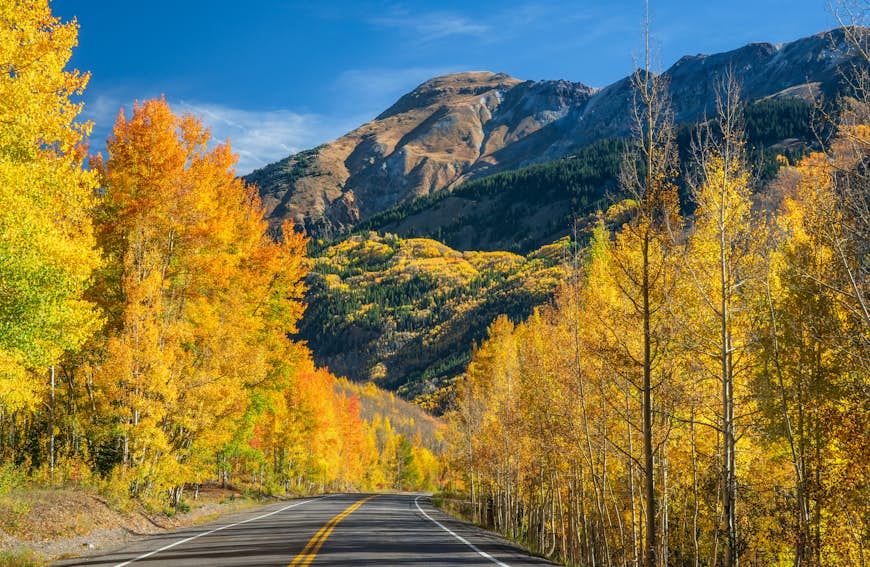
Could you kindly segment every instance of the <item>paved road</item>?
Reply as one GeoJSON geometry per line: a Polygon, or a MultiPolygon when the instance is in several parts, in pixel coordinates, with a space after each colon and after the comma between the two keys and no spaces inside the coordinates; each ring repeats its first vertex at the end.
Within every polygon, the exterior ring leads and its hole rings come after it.
{"type": "Polygon", "coordinates": [[[455,520],[432,507],[430,497],[404,494],[374,495],[344,494],[268,505],[233,515],[214,523],[142,539],[123,548],[104,554],[63,561],[55,565],[120,566],[124,565],[213,566],[245,565],[294,567],[357,566],[478,566],[495,565],[517,567],[553,564],[529,555],[521,549],[499,537],[466,523],[455,520]]]}

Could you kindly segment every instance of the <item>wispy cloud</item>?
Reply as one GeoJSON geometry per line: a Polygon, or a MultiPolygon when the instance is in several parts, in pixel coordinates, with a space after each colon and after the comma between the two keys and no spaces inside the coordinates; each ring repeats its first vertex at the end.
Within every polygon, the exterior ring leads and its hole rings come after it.
{"type": "MultiPolygon", "coordinates": [[[[580,0],[574,0],[569,2],[551,3],[533,0],[513,2],[499,9],[480,11],[475,15],[471,15],[472,10],[464,11],[429,11],[415,10],[399,3],[386,10],[384,15],[368,18],[367,23],[378,27],[397,30],[413,43],[421,45],[449,38],[457,41],[470,40],[483,44],[501,44],[518,40],[526,36],[532,38],[543,31],[583,25],[585,35],[589,28],[606,33],[608,25],[589,25],[613,16],[612,2],[580,0]]],[[[530,43],[526,49],[533,51],[539,46],[530,43]]]]}
{"type": "Polygon", "coordinates": [[[183,101],[172,105],[176,112],[190,113],[201,118],[211,130],[212,138],[215,142],[230,141],[233,151],[239,155],[238,172],[244,174],[304,149],[310,148],[339,136],[357,124],[340,120],[331,120],[316,114],[301,114],[287,110],[255,111],[235,108],[213,103],[195,103],[183,101]]]}
{"type": "MultiPolygon", "coordinates": [[[[205,126],[210,128],[212,145],[229,140],[234,153],[238,154],[237,173],[241,175],[305,149],[313,147],[336,138],[362,122],[359,118],[329,118],[315,113],[299,113],[288,110],[249,110],[216,103],[169,100],[170,105],[176,114],[190,113],[200,118],[205,126]]],[[[101,94],[86,102],[80,119],[91,122],[95,125],[90,137],[90,148],[93,153],[104,151],[106,139],[122,107],[129,116],[134,102],[112,94],[101,94]]]]}
{"type": "Polygon", "coordinates": [[[101,94],[91,100],[87,101],[83,108],[81,115],[81,120],[93,122],[95,131],[105,132],[115,121],[122,106],[121,100],[116,96],[101,94]]]}
{"type": "Polygon", "coordinates": [[[453,12],[439,11],[415,13],[403,8],[393,8],[387,15],[370,18],[369,23],[380,27],[395,28],[413,35],[418,42],[427,42],[442,39],[453,36],[482,36],[491,30],[490,26],[484,23],[474,21],[460,14],[453,12]]]}

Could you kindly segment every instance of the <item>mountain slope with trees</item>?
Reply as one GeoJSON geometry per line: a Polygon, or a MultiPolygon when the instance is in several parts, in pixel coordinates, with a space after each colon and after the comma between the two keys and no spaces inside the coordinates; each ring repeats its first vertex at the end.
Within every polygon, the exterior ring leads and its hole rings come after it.
{"type": "Polygon", "coordinates": [[[568,241],[561,241],[522,256],[506,252],[458,252],[434,240],[412,238],[406,239],[369,233],[348,238],[318,253],[308,280],[308,310],[300,325],[300,333],[315,354],[315,359],[335,373],[360,381],[368,381],[416,400],[428,409],[441,410],[450,381],[462,372],[470,357],[473,343],[484,338],[486,323],[504,312],[519,320],[529,315],[534,307],[549,300],[564,275],[563,262],[568,250],[568,241]]]}
{"type": "MultiPolygon", "coordinates": [[[[590,214],[603,209],[620,196],[617,180],[626,149],[625,141],[616,137],[593,143],[560,160],[533,165],[465,182],[451,190],[444,190],[386,210],[361,223],[355,232],[374,231],[433,238],[459,250],[509,250],[521,254],[570,234],[576,221],[587,227],[590,214]]],[[[783,157],[793,163],[817,143],[817,109],[807,100],[791,98],[761,100],[745,105],[742,110],[751,161],[757,165],[758,175],[753,187],[759,189],[776,175],[783,157]]],[[[699,124],[686,124],[677,129],[677,143],[683,164],[690,158],[693,133],[699,124]]],[[[681,187],[684,205],[689,205],[686,187],[681,187]]]]}
{"type": "MultiPolygon", "coordinates": [[[[623,138],[630,134],[632,91],[629,77],[600,89],[566,81],[522,81],[503,74],[474,72],[435,77],[417,87],[372,121],[334,141],[300,153],[251,173],[245,179],[258,186],[273,228],[289,218],[315,238],[333,239],[382,211],[445,190],[450,191],[473,179],[570,156],[586,145],[609,138],[623,138]]],[[[733,68],[746,101],[800,99],[810,101],[841,91],[843,71],[848,71],[854,60],[843,47],[846,40],[842,30],[835,30],[780,45],[756,43],[725,53],[684,57],[664,72],[677,124],[697,122],[714,113],[716,80],[726,69],[733,68]]]]}

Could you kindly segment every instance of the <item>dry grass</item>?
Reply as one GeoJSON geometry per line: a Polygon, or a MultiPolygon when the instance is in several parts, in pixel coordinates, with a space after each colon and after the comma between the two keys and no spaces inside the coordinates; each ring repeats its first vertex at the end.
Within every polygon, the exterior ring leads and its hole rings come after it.
{"type": "Polygon", "coordinates": [[[142,506],[128,500],[119,505],[114,499],[105,497],[93,489],[77,488],[32,488],[17,486],[0,495],[0,567],[11,566],[43,565],[54,559],[77,556],[90,550],[123,544],[129,538],[211,521],[225,513],[256,505],[256,501],[239,497],[238,493],[213,487],[201,489],[197,502],[188,501],[192,510],[181,514],[150,513],[142,506]]]}
{"type": "Polygon", "coordinates": [[[31,567],[43,564],[44,560],[35,553],[32,549],[24,547],[10,551],[4,551],[0,552],[0,567],[31,567]]]}

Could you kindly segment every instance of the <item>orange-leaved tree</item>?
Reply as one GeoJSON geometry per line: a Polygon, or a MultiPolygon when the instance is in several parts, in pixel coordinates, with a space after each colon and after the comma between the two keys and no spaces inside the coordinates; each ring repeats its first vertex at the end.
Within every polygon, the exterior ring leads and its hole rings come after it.
{"type": "Polygon", "coordinates": [[[107,144],[108,158],[95,160],[103,187],[99,236],[109,262],[99,281],[110,317],[104,355],[95,372],[95,382],[111,403],[121,444],[119,460],[135,494],[152,494],[162,489],[170,489],[177,504],[185,482],[198,481],[202,463],[210,463],[232,435],[249,406],[251,390],[277,378],[286,359],[287,336],[301,315],[302,277],[308,267],[303,257],[304,239],[287,226],[283,243],[271,241],[255,191],[234,175],[235,157],[227,144],[208,149],[209,134],[193,116],[175,116],[164,99],[136,104],[129,120],[122,111],[107,144]]]}

